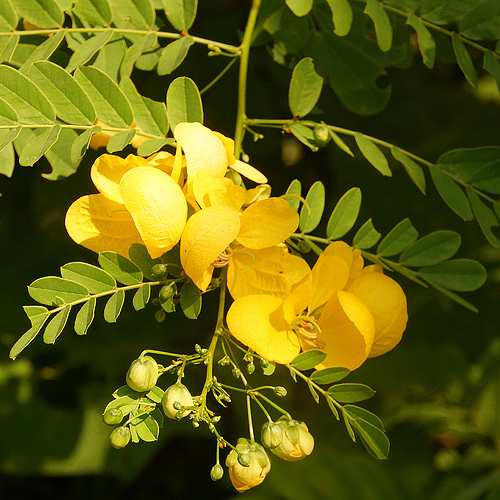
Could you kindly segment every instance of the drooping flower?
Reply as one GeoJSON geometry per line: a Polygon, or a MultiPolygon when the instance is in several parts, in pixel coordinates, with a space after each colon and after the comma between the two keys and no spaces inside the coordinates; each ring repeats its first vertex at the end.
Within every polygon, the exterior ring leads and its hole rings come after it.
{"type": "Polygon", "coordinates": [[[399,284],[383,274],[378,266],[363,267],[363,260],[359,251],[353,250],[344,242],[334,242],[328,246],[318,259],[311,272],[294,285],[288,296],[284,298],[270,294],[246,295],[236,299],[227,313],[227,324],[234,337],[266,359],[285,364],[291,362],[301,350],[320,349],[327,353],[326,360],[315,368],[343,366],[352,370],[360,366],[367,358],[380,355],[392,349],[400,341],[407,322],[406,298],[399,284]]]}
{"type": "Polygon", "coordinates": [[[111,250],[126,256],[132,243],[144,243],[152,258],[158,257],[172,248],[180,239],[187,217],[187,203],[181,188],[168,174],[172,169],[171,155],[152,156],[151,161],[130,154],[125,160],[115,155],[104,154],[100,156],[93,165],[91,171],[91,178],[100,193],[81,197],[70,206],[66,215],[66,227],[69,235],[76,242],[96,252],[111,250]]]}
{"type": "Polygon", "coordinates": [[[302,459],[308,456],[312,453],[314,446],[314,438],[310,433],[307,426],[304,422],[289,420],[285,417],[281,417],[276,423],[282,430],[283,438],[281,442],[278,446],[271,449],[271,452],[277,456],[287,461],[294,462],[302,459]]]}

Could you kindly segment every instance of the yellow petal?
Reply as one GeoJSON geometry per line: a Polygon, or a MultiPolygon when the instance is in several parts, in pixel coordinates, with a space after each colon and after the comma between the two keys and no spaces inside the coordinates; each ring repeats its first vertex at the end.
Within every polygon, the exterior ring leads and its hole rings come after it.
{"type": "Polygon", "coordinates": [[[285,240],[297,229],[299,222],[299,215],[291,209],[287,201],[281,198],[269,198],[255,203],[246,208],[241,215],[241,229],[237,239],[239,243],[248,248],[255,249],[261,249],[277,245],[285,240]]]}
{"type": "Polygon", "coordinates": [[[226,316],[227,325],[233,336],[245,345],[267,360],[283,364],[291,362],[300,352],[300,346],[297,336],[289,327],[283,316],[282,305],[282,300],[277,297],[262,295],[250,295],[237,299],[231,306],[226,316]]]}
{"type": "Polygon", "coordinates": [[[334,294],[326,305],[318,321],[321,331],[316,340],[317,347],[327,353],[327,358],[315,368],[319,369],[329,367],[343,366],[351,370],[358,368],[367,358],[373,343],[375,332],[375,323],[373,317],[368,309],[359,298],[350,293],[343,291],[339,291],[334,294]]]}
{"type": "Polygon", "coordinates": [[[234,240],[240,230],[240,221],[237,212],[227,206],[222,205],[203,209],[191,216],[188,220],[181,240],[180,253],[181,262],[185,272],[201,290],[205,291],[209,284],[214,269],[212,263],[234,240]]]}
{"type": "Polygon", "coordinates": [[[382,274],[373,269],[374,272],[368,272],[364,270],[349,288],[349,292],[359,298],[369,309],[375,320],[375,339],[369,357],[379,356],[393,349],[401,339],[408,320],[406,296],[398,283],[389,277],[382,274]]]}
{"type": "Polygon", "coordinates": [[[280,247],[272,247],[260,250],[252,250],[240,247],[234,251],[228,267],[227,282],[228,288],[233,298],[236,299],[246,295],[260,294],[271,295],[284,299],[291,291],[292,285],[299,281],[310,272],[309,266],[305,260],[288,252],[286,248],[280,247]]]}
{"type": "Polygon", "coordinates": [[[195,198],[201,208],[219,205],[226,205],[238,211],[244,203],[246,195],[244,190],[241,186],[237,186],[228,178],[215,178],[207,171],[199,171],[192,182],[192,187],[195,198]]]}
{"type": "Polygon", "coordinates": [[[161,170],[167,174],[171,176],[173,169],[174,164],[175,156],[165,151],[160,151],[150,156],[146,159],[148,164],[161,170]]]}
{"type": "Polygon", "coordinates": [[[133,161],[128,161],[118,156],[109,154],[103,154],[93,163],[91,170],[91,178],[95,186],[104,196],[117,203],[123,204],[123,200],[119,191],[119,184],[121,179],[124,174],[136,166],[133,161]]]}
{"type": "Polygon", "coordinates": [[[312,270],[313,290],[313,295],[309,307],[309,312],[312,313],[317,308],[325,304],[333,294],[336,291],[342,290],[346,284],[348,280],[352,262],[353,253],[349,245],[340,241],[332,243],[326,247],[322,254],[318,258],[312,270]]]}
{"type": "Polygon", "coordinates": [[[89,147],[95,150],[97,150],[101,148],[106,147],[109,142],[110,139],[114,133],[105,131],[104,132],[100,132],[93,134],[89,143],[89,147]]]}
{"type": "Polygon", "coordinates": [[[230,164],[230,168],[234,170],[245,177],[259,184],[263,184],[268,182],[267,177],[254,167],[244,162],[236,159],[234,163],[230,164]]]}
{"type": "Polygon", "coordinates": [[[187,216],[187,203],[181,189],[172,178],[157,168],[151,167],[136,167],[123,175],[119,187],[121,195],[128,210],[132,216],[151,257],[156,259],[169,250],[180,240],[187,216]]]}
{"type": "Polygon", "coordinates": [[[244,205],[249,205],[258,201],[269,198],[271,194],[271,186],[268,184],[262,184],[246,191],[246,197],[244,205]]]}
{"type": "Polygon", "coordinates": [[[187,167],[188,179],[194,179],[195,175],[201,170],[208,170],[215,177],[223,177],[227,169],[227,157],[225,148],[221,141],[211,130],[197,122],[193,123],[188,123],[184,122],[177,125],[174,131],[174,137],[183,150],[186,157],[187,167]]]}
{"type": "Polygon", "coordinates": [[[212,131],[216,136],[222,143],[226,151],[227,161],[228,165],[232,165],[235,161],[236,160],[234,154],[234,140],[230,138],[225,136],[221,133],[216,131],[212,131]]]}
{"type": "Polygon", "coordinates": [[[66,215],[65,223],[69,236],[77,243],[97,253],[104,251],[114,251],[128,258],[128,248],[134,243],[143,243],[132,218],[124,206],[116,203],[99,194],[80,197],[69,208],[66,215]]]}

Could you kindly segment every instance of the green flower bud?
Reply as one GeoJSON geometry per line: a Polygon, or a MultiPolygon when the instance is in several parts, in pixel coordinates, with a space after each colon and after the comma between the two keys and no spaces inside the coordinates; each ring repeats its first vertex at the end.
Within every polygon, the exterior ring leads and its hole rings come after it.
{"type": "Polygon", "coordinates": [[[114,429],[111,433],[110,438],[111,444],[114,448],[119,449],[124,448],[130,441],[131,437],[130,428],[123,426],[122,427],[118,427],[114,429]]]}
{"type": "Polygon", "coordinates": [[[159,323],[161,323],[166,320],[167,314],[163,309],[159,309],[161,310],[156,311],[155,316],[155,320],[159,323]]]}
{"type": "Polygon", "coordinates": [[[273,454],[287,461],[297,461],[311,454],[314,447],[314,438],[309,432],[305,423],[293,420],[289,420],[285,418],[278,420],[277,424],[280,426],[283,432],[283,439],[281,444],[271,450],[273,454]]]}
{"type": "Polygon", "coordinates": [[[189,391],[186,386],[179,382],[167,388],[162,397],[162,407],[166,416],[172,419],[180,419],[188,415],[192,411],[189,409],[182,409],[185,407],[189,407],[193,406],[193,399],[189,391]],[[176,409],[176,405],[180,410],[176,409]]]}
{"type": "Polygon", "coordinates": [[[159,298],[161,302],[164,302],[171,298],[175,293],[175,287],[173,283],[169,283],[171,284],[164,285],[161,289],[159,293],[159,298]]]}
{"type": "Polygon", "coordinates": [[[127,385],[132,389],[138,392],[146,392],[153,388],[156,384],[159,374],[158,366],[155,360],[149,356],[142,356],[132,362],[127,373],[126,380],[127,385]]]}
{"type": "Polygon", "coordinates": [[[284,397],[287,395],[287,391],[285,387],[279,386],[277,386],[274,388],[274,392],[276,396],[280,397],[284,397]]]}
{"type": "Polygon", "coordinates": [[[223,477],[224,471],[221,465],[219,464],[215,464],[212,468],[210,474],[212,481],[217,481],[221,479],[223,477]]]}
{"type": "Polygon", "coordinates": [[[114,408],[107,410],[103,415],[103,422],[108,425],[116,425],[120,423],[123,419],[123,413],[120,409],[116,408],[114,408]]]}
{"type": "Polygon", "coordinates": [[[265,478],[271,467],[269,459],[263,447],[257,443],[253,443],[245,439],[240,438],[237,443],[236,449],[231,450],[226,459],[225,464],[228,468],[229,475],[232,483],[238,492],[242,492],[260,484],[265,478]]]}
{"type": "Polygon", "coordinates": [[[240,377],[241,373],[239,369],[237,368],[233,368],[232,373],[233,377],[238,378],[240,377]]]}
{"type": "Polygon", "coordinates": [[[283,439],[283,432],[279,424],[272,422],[267,422],[263,424],[261,431],[261,440],[263,445],[267,448],[271,449],[275,448],[281,444],[283,439]]]}
{"type": "Polygon", "coordinates": [[[162,278],[166,276],[167,272],[167,268],[166,264],[161,263],[154,265],[151,269],[151,275],[155,278],[162,278]]]}
{"type": "Polygon", "coordinates": [[[247,367],[247,371],[250,376],[255,370],[255,365],[252,361],[251,363],[248,363],[247,367]]]}
{"type": "Polygon", "coordinates": [[[327,127],[320,125],[319,125],[314,128],[313,132],[316,144],[320,146],[325,146],[330,141],[331,137],[329,133],[329,131],[327,127]]]}

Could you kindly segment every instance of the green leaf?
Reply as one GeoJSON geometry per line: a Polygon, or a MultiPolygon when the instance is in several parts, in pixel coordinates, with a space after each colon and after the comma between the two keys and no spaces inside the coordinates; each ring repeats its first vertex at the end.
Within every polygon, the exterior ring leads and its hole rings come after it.
{"type": "Polygon", "coordinates": [[[170,43],[162,50],[157,66],[157,73],[161,76],[170,74],[181,64],[187,55],[191,46],[194,44],[193,38],[189,36],[185,36],[170,43]]]}
{"type": "Polygon", "coordinates": [[[144,397],[147,398],[156,403],[161,403],[161,402],[164,392],[160,387],[156,386],[146,393],[144,397]]]}
{"type": "Polygon", "coordinates": [[[276,363],[272,361],[268,361],[267,365],[263,366],[261,365],[263,373],[266,376],[271,376],[275,371],[276,367],[276,363]]]}
{"type": "Polygon", "coordinates": [[[17,47],[20,40],[20,36],[12,34],[7,37],[0,37],[0,62],[10,62],[11,59],[17,47]]]}
{"type": "Polygon", "coordinates": [[[306,115],[313,109],[320,97],[323,85],[324,79],[318,75],[315,69],[313,59],[309,57],[307,57],[300,60],[295,66],[293,70],[289,87],[288,100],[290,109],[294,117],[302,117],[306,115]]]}
{"type": "Polygon", "coordinates": [[[452,39],[453,49],[459,66],[467,80],[477,91],[478,76],[473,64],[472,59],[460,37],[456,32],[452,32],[452,39]]]}
{"type": "Polygon", "coordinates": [[[49,58],[56,50],[64,38],[65,32],[61,30],[53,35],[54,36],[49,37],[35,49],[19,69],[21,73],[27,74],[30,69],[31,64],[37,61],[45,60],[49,58]]]}
{"type": "Polygon", "coordinates": [[[294,123],[288,126],[289,131],[303,144],[309,147],[314,152],[318,150],[317,142],[312,129],[307,126],[300,123],[294,123]]]}
{"type": "Polygon", "coordinates": [[[125,76],[120,83],[120,87],[124,92],[132,107],[134,115],[134,123],[137,128],[146,133],[159,136],[163,136],[167,134],[169,128],[166,108],[164,102],[158,102],[142,96],[138,93],[131,79],[125,76]]]}
{"type": "Polygon", "coordinates": [[[14,360],[30,342],[34,339],[41,329],[45,323],[49,316],[49,314],[46,314],[34,325],[19,338],[10,350],[9,357],[14,360]]]}
{"type": "Polygon", "coordinates": [[[424,195],[426,194],[426,181],[424,172],[421,166],[410,158],[400,149],[394,146],[391,148],[391,152],[394,158],[402,164],[411,180],[424,195]]]}
{"type": "Polygon", "coordinates": [[[86,130],[76,137],[71,147],[71,161],[75,162],[79,161],[83,156],[89,147],[90,141],[93,135],[103,130],[100,126],[96,126],[86,130]]]}
{"type": "Polygon", "coordinates": [[[20,17],[30,22],[34,25],[41,28],[53,28],[62,26],[64,19],[64,14],[55,0],[15,0],[15,7],[20,17]]]}
{"type": "Polygon", "coordinates": [[[143,279],[143,275],[140,269],[132,262],[121,255],[111,251],[100,252],[98,258],[99,265],[119,282],[125,285],[132,285],[140,283],[143,279]]]}
{"type": "Polygon", "coordinates": [[[311,11],[313,4],[313,0],[286,0],[287,5],[294,14],[294,15],[298,17],[302,17],[306,15],[311,11]]]}
{"type": "Polygon", "coordinates": [[[367,385],[354,383],[344,383],[342,384],[337,384],[330,387],[327,392],[332,397],[337,401],[341,403],[351,403],[365,400],[371,398],[376,392],[367,385]]]}
{"type": "Polygon", "coordinates": [[[141,143],[137,149],[137,155],[144,157],[149,156],[156,152],[160,149],[166,144],[171,143],[169,139],[152,139],[141,143]]]}
{"type": "Polygon", "coordinates": [[[28,286],[28,291],[31,297],[36,301],[42,304],[56,306],[77,301],[86,298],[90,292],[82,285],[66,279],[58,277],[53,277],[49,276],[35,280],[32,284],[28,286]]]}
{"type": "Polygon", "coordinates": [[[434,266],[424,267],[419,270],[419,275],[427,280],[437,284],[445,288],[456,291],[472,291],[478,289],[485,283],[487,275],[485,268],[479,262],[469,259],[453,259],[434,266]]]}
{"type": "Polygon", "coordinates": [[[432,69],[434,65],[436,56],[436,44],[430,32],[422,20],[413,13],[411,13],[408,18],[406,23],[414,28],[417,34],[419,49],[422,55],[423,63],[430,69],[432,69]]]}
{"type": "Polygon", "coordinates": [[[79,335],[86,335],[88,329],[92,322],[94,318],[95,313],[96,301],[95,297],[91,297],[88,301],[84,303],[78,312],[75,319],[74,328],[75,332],[79,335]]]}
{"type": "Polygon", "coordinates": [[[118,28],[127,29],[147,30],[152,27],[155,21],[155,11],[151,2],[151,0],[107,0],[109,1],[113,17],[113,22],[118,28]]]}
{"type": "Polygon", "coordinates": [[[287,189],[286,194],[291,194],[296,196],[284,197],[289,204],[291,209],[297,212],[300,204],[301,188],[301,183],[298,179],[294,179],[290,184],[287,189]]]}
{"type": "Polygon", "coordinates": [[[75,71],[74,78],[88,95],[95,106],[98,118],[110,127],[125,128],[129,127],[133,121],[133,113],[126,97],[116,83],[102,71],[93,67],[80,67],[75,71]]]}
{"type": "Polygon", "coordinates": [[[327,354],[319,350],[311,350],[305,351],[298,355],[294,359],[291,363],[292,367],[300,371],[304,371],[309,370],[320,364],[326,358],[327,354]]]}
{"type": "Polygon", "coordinates": [[[84,262],[70,262],[61,267],[61,276],[69,280],[79,283],[87,288],[91,294],[97,294],[113,290],[117,285],[115,279],[107,272],[100,268],[84,262]]]}
{"type": "Polygon", "coordinates": [[[308,237],[304,235],[304,240],[308,245],[318,256],[322,254],[323,250],[309,238],[308,237]]]}
{"type": "Polygon", "coordinates": [[[0,131],[0,151],[2,151],[14,141],[23,129],[20,126],[15,128],[9,129],[5,129],[2,131],[0,131]]]}
{"type": "Polygon", "coordinates": [[[114,81],[118,83],[120,78],[120,70],[122,62],[128,47],[124,37],[119,32],[115,32],[109,41],[109,42],[101,47],[92,63],[92,66],[101,70],[106,74],[114,81]]]}
{"type": "MultiPolygon", "coordinates": [[[[15,166],[16,162],[15,161],[15,153],[12,144],[10,144],[5,147],[6,148],[0,149],[0,174],[10,177],[12,176],[15,166]]],[[[0,143],[1,141],[1,134],[0,136],[0,143]]]]}
{"type": "Polygon", "coordinates": [[[362,419],[356,419],[352,421],[352,425],[356,428],[361,438],[363,444],[367,450],[373,457],[381,460],[383,459],[387,459],[390,448],[390,442],[384,432],[377,427],[362,419]]]}
{"type": "Polygon", "coordinates": [[[397,224],[382,240],[377,248],[377,255],[388,257],[396,255],[400,253],[406,249],[418,239],[418,233],[408,217],[397,224]]]}
{"type": "Polygon", "coordinates": [[[156,259],[152,259],[149,254],[146,248],[143,244],[133,243],[129,249],[129,255],[130,259],[141,271],[146,278],[150,280],[155,281],[157,278],[151,274],[151,269],[157,264],[162,263],[162,260],[158,258],[156,259]]]}
{"type": "Polygon", "coordinates": [[[477,3],[476,0],[421,0],[419,3],[421,4],[420,9],[421,16],[425,19],[429,21],[440,25],[456,23],[458,21],[477,3]]]}
{"type": "Polygon", "coordinates": [[[452,257],[458,250],[461,244],[461,238],[460,234],[454,231],[446,230],[440,230],[431,233],[419,239],[404,251],[399,260],[402,265],[413,267],[428,266],[438,264],[452,257]]]}
{"type": "Polygon", "coordinates": [[[173,27],[179,31],[188,30],[191,28],[196,16],[198,0],[163,0],[163,6],[169,22],[171,23],[173,27]]]}
{"type": "Polygon", "coordinates": [[[15,126],[19,119],[17,112],[15,110],[9,103],[2,99],[0,99],[0,125],[5,126],[5,125],[10,126],[10,125],[15,126]]]}
{"type": "Polygon", "coordinates": [[[166,99],[168,120],[170,124],[171,129],[174,130],[176,125],[181,122],[196,122],[203,123],[203,111],[201,97],[198,89],[194,81],[187,77],[178,77],[168,87],[166,99]]]}
{"type": "Polygon", "coordinates": [[[417,277],[417,273],[411,269],[407,269],[397,263],[388,260],[381,264],[385,264],[395,271],[406,277],[412,281],[416,283],[425,288],[428,288],[427,284],[423,281],[417,277]]]}
{"type": "Polygon", "coordinates": [[[104,319],[109,323],[115,323],[122,309],[124,303],[125,293],[122,289],[118,289],[108,300],[104,308],[104,319]]]}
{"type": "Polygon", "coordinates": [[[379,417],[365,409],[354,405],[345,405],[344,410],[349,416],[352,420],[356,420],[360,419],[365,421],[376,427],[382,431],[384,431],[384,426],[382,421],[379,417]]]}
{"type": "Polygon", "coordinates": [[[58,124],[52,127],[44,129],[41,133],[25,146],[22,151],[19,158],[19,163],[24,166],[31,166],[36,162],[54,145],[58,138],[61,128],[58,124]]]}
{"type": "Polygon", "coordinates": [[[333,140],[336,145],[343,151],[352,157],[354,157],[354,154],[346,143],[342,140],[340,136],[339,136],[334,132],[330,129],[329,130],[329,134],[333,140]]]}
{"type": "Polygon", "coordinates": [[[495,247],[500,247],[500,241],[493,232],[491,228],[499,226],[499,220],[493,211],[487,207],[475,192],[471,189],[467,187],[467,192],[474,214],[483,233],[487,240],[495,247]]]}
{"type": "Polygon", "coordinates": [[[137,408],[138,400],[137,402],[138,393],[131,395],[115,396],[116,392],[112,395],[116,398],[107,405],[103,413],[111,409],[117,408],[121,410],[124,416],[126,416],[137,408]]]}
{"type": "Polygon", "coordinates": [[[377,41],[379,47],[382,51],[386,52],[391,49],[393,37],[393,32],[391,23],[388,15],[386,11],[379,2],[378,0],[368,0],[367,4],[364,10],[365,13],[370,17],[374,24],[377,41]]]}
{"type": "Polygon", "coordinates": [[[348,0],[326,0],[331,10],[332,14],[332,19],[335,27],[334,30],[335,35],[340,36],[338,37],[346,36],[349,32],[351,28],[353,20],[353,13],[352,9],[348,0]]]}
{"type": "Polygon", "coordinates": [[[373,225],[371,217],[365,222],[357,232],[353,239],[353,246],[359,249],[364,250],[370,248],[376,244],[379,240],[382,234],[378,232],[373,225]]]}
{"type": "Polygon", "coordinates": [[[108,1],[106,0],[76,0],[72,11],[81,19],[86,21],[89,25],[104,26],[110,25],[112,21],[112,16],[108,1]]]}
{"type": "Polygon", "coordinates": [[[468,149],[458,149],[447,152],[440,156],[436,166],[449,173],[456,179],[484,191],[495,194],[500,194],[500,148],[494,146],[468,149]]]}
{"type": "Polygon", "coordinates": [[[325,187],[321,181],[316,181],[309,190],[306,197],[305,202],[300,212],[300,224],[299,222],[300,231],[304,233],[309,233],[317,227],[321,220],[323,214],[325,202],[325,187]]]}
{"type": "Polygon", "coordinates": [[[335,240],[340,238],[352,229],[358,217],[361,205],[362,195],[360,188],[354,187],[349,190],[340,198],[332,212],[327,224],[326,234],[329,239],[335,240]]]}
{"type": "Polygon", "coordinates": [[[445,203],[458,215],[464,220],[467,221],[472,220],[474,217],[468,198],[460,186],[454,181],[450,175],[446,174],[439,168],[435,167],[430,168],[431,177],[439,194],[445,203]]]}
{"type": "Polygon", "coordinates": [[[149,284],[146,283],[135,292],[133,299],[133,306],[136,311],[140,310],[144,308],[147,304],[149,300],[151,288],[149,284]]]}
{"type": "MultiPolygon", "coordinates": [[[[153,32],[144,36],[142,36],[132,45],[127,49],[120,66],[120,79],[130,76],[138,59],[145,51],[154,47],[157,43],[157,38],[153,32]]],[[[120,87],[122,82],[120,81],[120,87]]]]}
{"type": "Polygon", "coordinates": [[[326,399],[327,402],[331,411],[337,420],[340,420],[340,417],[337,409],[335,406],[335,404],[331,398],[327,396],[326,399]]]}
{"type": "Polygon", "coordinates": [[[392,176],[392,173],[389,167],[387,159],[378,146],[364,136],[360,133],[356,131],[355,136],[356,142],[361,152],[366,159],[383,175],[388,176],[392,176]]]}
{"type": "Polygon", "coordinates": [[[84,42],[75,50],[70,59],[66,68],[66,71],[70,73],[80,66],[82,66],[87,62],[110,40],[113,35],[113,31],[109,30],[97,34],[88,39],[84,42]]]}
{"type": "Polygon", "coordinates": [[[48,309],[43,306],[32,305],[28,306],[23,306],[23,308],[32,325],[33,326],[48,313],[48,309]]]}
{"type": "Polygon", "coordinates": [[[152,442],[157,440],[159,436],[159,425],[157,421],[150,414],[142,415],[131,422],[131,424],[135,429],[139,438],[147,442],[152,442]]]}
{"type": "Polygon", "coordinates": [[[48,324],[44,332],[43,341],[47,344],[54,344],[59,335],[61,334],[67,322],[71,308],[71,306],[67,305],[60,311],[54,316],[48,324]]]}
{"type": "Polygon", "coordinates": [[[0,4],[0,30],[5,31],[9,31],[17,26],[18,18],[16,11],[13,8],[11,4],[11,0],[3,0],[0,4]]]}
{"type": "Polygon", "coordinates": [[[309,389],[316,403],[319,404],[320,401],[320,397],[310,380],[307,380],[306,382],[309,389]]]}
{"type": "Polygon", "coordinates": [[[49,61],[40,61],[32,64],[29,74],[30,78],[50,100],[55,109],[57,116],[62,120],[70,124],[83,125],[87,125],[93,123],[96,117],[96,113],[93,104],[87,95],[69,73],[59,66],[49,61]]]}
{"type": "Polygon", "coordinates": [[[484,55],[483,64],[483,68],[491,74],[494,78],[497,84],[500,93],[500,62],[491,50],[486,50],[484,55]]]}
{"type": "Polygon", "coordinates": [[[200,290],[194,284],[190,282],[186,282],[182,287],[180,293],[180,304],[183,311],[186,317],[190,319],[196,319],[201,312],[202,302],[202,298],[200,290]]]}
{"type": "Polygon", "coordinates": [[[495,0],[483,0],[479,2],[460,19],[459,26],[459,32],[465,36],[476,40],[487,39],[498,40],[498,31],[500,23],[500,4],[495,0]]]}
{"type": "Polygon", "coordinates": [[[350,371],[349,369],[342,367],[331,367],[315,371],[311,376],[311,380],[317,384],[328,384],[340,381],[349,375],[350,371]]]}
{"type": "Polygon", "coordinates": [[[45,96],[36,85],[18,71],[8,66],[0,65],[0,97],[8,102],[18,113],[20,122],[30,125],[37,124],[50,124],[54,122],[56,117],[54,109],[45,96]]]}
{"type": "Polygon", "coordinates": [[[108,153],[113,153],[117,151],[122,151],[125,147],[131,143],[137,132],[136,128],[130,130],[126,130],[117,133],[112,136],[107,144],[106,149],[108,153]]]}

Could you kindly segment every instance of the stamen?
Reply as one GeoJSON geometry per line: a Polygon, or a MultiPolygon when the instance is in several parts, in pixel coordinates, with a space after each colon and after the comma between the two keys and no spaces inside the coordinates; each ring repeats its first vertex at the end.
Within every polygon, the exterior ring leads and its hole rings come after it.
{"type": "Polygon", "coordinates": [[[221,252],[218,256],[211,264],[213,267],[217,268],[221,268],[227,266],[231,258],[233,253],[231,249],[230,248],[226,248],[223,252],[221,252]]]}
{"type": "Polygon", "coordinates": [[[322,349],[327,345],[323,342],[318,340],[318,335],[321,334],[321,330],[314,317],[312,316],[304,316],[300,315],[295,318],[293,325],[293,328],[299,338],[301,345],[304,350],[313,349],[322,349]]]}

